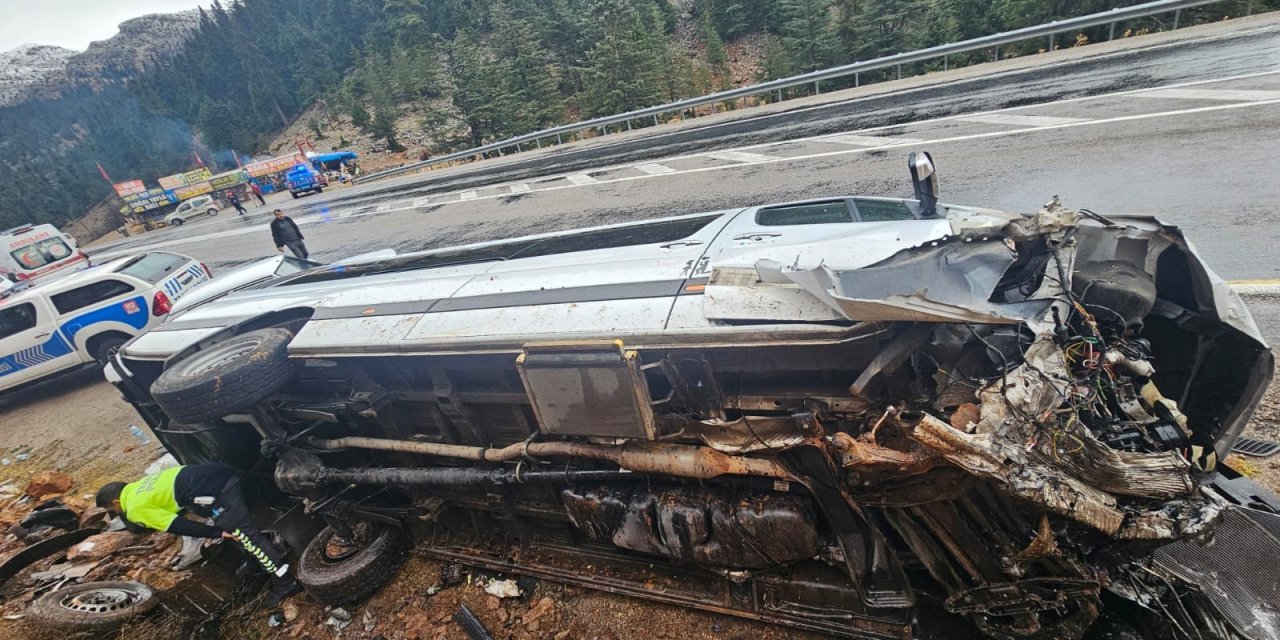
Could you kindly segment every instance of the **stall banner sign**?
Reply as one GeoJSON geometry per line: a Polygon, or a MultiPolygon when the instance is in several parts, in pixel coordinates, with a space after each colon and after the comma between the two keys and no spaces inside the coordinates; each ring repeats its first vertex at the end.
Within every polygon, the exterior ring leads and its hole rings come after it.
{"type": "Polygon", "coordinates": [[[121,198],[128,198],[138,194],[145,193],[147,189],[141,180],[132,180],[113,184],[113,188],[121,198]]]}
{"type": "Polygon", "coordinates": [[[184,200],[201,195],[211,193],[213,189],[209,182],[206,181],[191,185],[174,189],[173,192],[178,200],[184,200]]]}
{"type": "Polygon", "coordinates": [[[211,177],[209,183],[214,191],[235,186],[246,182],[250,179],[244,170],[235,170],[211,177]]]}
{"type": "Polygon", "coordinates": [[[209,169],[202,166],[201,168],[186,172],[182,174],[185,185],[191,186],[210,179],[212,175],[209,169]]]}
{"type": "Polygon", "coordinates": [[[173,191],[162,189],[152,189],[144,193],[134,196],[126,201],[134,213],[139,213],[160,208],[179,201],[173,191]]]}
{"type": "Polygon", "coordinates": [[[300,154],[289,154],[291,155],[281,156],[262,161],[250,163],[245,165],[244,170],[252,177],[259,177],[270,174],[284,172],[296,165],[307,162],[304,156],[300,154]]]}

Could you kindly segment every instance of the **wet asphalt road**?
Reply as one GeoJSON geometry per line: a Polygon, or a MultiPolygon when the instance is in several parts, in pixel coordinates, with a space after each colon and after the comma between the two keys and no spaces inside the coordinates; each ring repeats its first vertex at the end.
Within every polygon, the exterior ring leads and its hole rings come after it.
{"type": "Polygon", "coordinates": [[[918,147],[932,152],[940,167],[943,201],[1030,212],[1056,194],[1071,208],[1154,215],[1183,227],[1213,267],[1227,279],[1280,279],[1280,261],[1274,257],[1280,190],[1274,148],[1280,133],[1280,16],[1262,16],[1137,40],[1003,62],[726,114],[440,171],[371,183],[293,201],[283,195],[246,218],[223,215],[89,251],[99,259],[145,247],[164,248],[194,255],[218,270],[274,252],[266,225],[269,208],[283,205],[299,223],[316,258],[331,259],[389,246],[404,251],[589,225],[837,194],[910,197],[905,155],[918,147]]]}

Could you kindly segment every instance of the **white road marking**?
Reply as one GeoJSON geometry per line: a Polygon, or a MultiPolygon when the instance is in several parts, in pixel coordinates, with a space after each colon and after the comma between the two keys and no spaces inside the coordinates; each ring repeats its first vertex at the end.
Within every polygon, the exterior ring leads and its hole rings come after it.
{"type": "Polygon", "coordinates": [[[919,139],[903,137],[892,137],[868,136],[847,133],[820,137],[813,140],[820,142],[831,142],[847,144],[855,146],[879,147],[891,145],[912,145],[920,143],[919,139]]]}
{"type": "Polygon", "coordinates": [[[375,208],[374,212],[379,213],[389,211],[392,207],[392,203],[386,203],[379,205],[375,208]]]}
{"type": "Polygon", "coordinates": [[[677,170],[662,164],[654,163],[638,164],[633,168],[649,175],[668,175],[678,173],[677,170]]]}
{"type": "Polygon", "coordinates": [[[718,152],[705,154],[708,157],[734,162],[747,163],[756,163],[780,159],[776,156],[736,151],[722,151],[718,152]]]}
{"type": "Polygon", "coordinates": [[[531,191],[531,187],[526,183],[516,183],[509,186],[510,193],[526,193],[531,191]]]}
{"type": "Polygon", "coordinates": [[[1272,100],[1280,98],[1280,91],[1275,90],[1187,89],[1168,88],[1136,93],[1135,97],[1178,99],[1234,101],[1255,102],[1272,100]]]}
{"type": "Polygon", "coordinates": [[[344,219],[349,218],[353,216],[357,213],[358,209],[353,208],[348,210],[344,211],[336,216],[339,219],[344,219]]]}
{"type": "Polygon", "coordinates": [[[584,173],[579,174],[570,174],[565,176],[566,179],[574,185],[579,186],[596,183],[598,182],[598,180],[584,173]]]}
{"type": "MultiPolygon", "coordinates": [[[[1036,127],[919,141],[919,144],[936,144],[1041,132],[1049,130],[1111,123],[1280,104],[1280,98],[1262,101],[1248,101],[1163,112],[1129,115],[1036,127]]],[[[266,224],[248,228],[233,229],[139,245],[92,255],[94,259],[104,259],[146,250],[248,234],[265,232],[266,224]]],[[[769,156],[762,154],[745,154],[763,159],[741,164],[702,167],[680,171],[677,173],[696,173],[737,168],[749,164],[799,161],[867,152],[900,144],[903,138],[885,138],[886,141],[900,141],[878,147],[866,147],[788,157],[769,156]]],[[[1022,106],[988,112],[926,119],[910,123],[914,126],[926,125],[989,113],[1002,113],[1024,109],[1151,93],[1151,88],[1072,98],[1046,103],[1022,106]]],[[[537,191],[565,189],[592,184],[645,179],[655,177],[647,174],[622,176],[600,181],[584,174],[562,176],[574,184],[544,187],[537,191]]],[[[1171,85],[1161,90],[1232,81],[1280,74],[1280,69],[1220,78],[1187,82],[1171,85]]],[[[324,222],[325,218],[319,215],[297,220],[300,225],[324,222]]],[[[856,134],[901,127],[901,123],[859,130],[856,134]]],[[[414,208],[427,206],[433,198],[428,196],[415,199],[413,203],[414,208]]],[[[783,141],[778,141],[741,147],[740,149],[754,149],[779,144],[783,141]]],[[[786,141],[792,143],[823,139],[831,135],[830,134],[786,141]]],[[[663,162],[698,157],[710,154],[699,154],[665,158],[663,162]]],[[[485,199],[503,196],[491,195],[478,198],[485,199]]],[[[553,176],[543,181],[555,180],[553,176]]]]}
{"type": "Polygon", "coordinates": [[[960,121],[1002,125],[1009,125],[1033,127],[1040,127],[1079,122],[1085,122],[1087,118],[1075,118],[994,113],[965,116],[956,119],[960,121]]]}
{"type": "Polygon", "coordinates": [[[478,192],[474,190],[468,190],[460,193],[459,198],[461,201],[470,200],[475,200],[478,196],[478,192]]]}

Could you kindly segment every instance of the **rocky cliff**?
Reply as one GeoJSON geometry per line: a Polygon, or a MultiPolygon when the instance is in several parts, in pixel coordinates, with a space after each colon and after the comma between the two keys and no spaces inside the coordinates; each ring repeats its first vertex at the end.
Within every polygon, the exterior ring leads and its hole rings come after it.
{"type": "Polygon", "coordinates": [[[147,66],[167,61],[177,53],[185,39],[199,26],[199,14],[197,9],[180,13],[147,15],[120,23],[118,34],[108,39],[91,43],[84,53],[58,47],[42,45],[25,45],[7,52],[0,52],[0,107],[36,98],[57,97],[61,90],[69,86],[94,86],[131,77],[147,66]]]}

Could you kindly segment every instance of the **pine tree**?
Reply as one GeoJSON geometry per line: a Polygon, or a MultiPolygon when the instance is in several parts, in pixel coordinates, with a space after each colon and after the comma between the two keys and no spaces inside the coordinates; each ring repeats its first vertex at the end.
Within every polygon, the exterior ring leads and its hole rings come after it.
{"type": "Polygon", "coordinates": [[[779,6],[783,20],[781,41],[793,61],[797,71],[804,72],[821,69],[833,65],[832,45],[833,37],[830,18],[831,0],[781,0],[779,6]]]}

